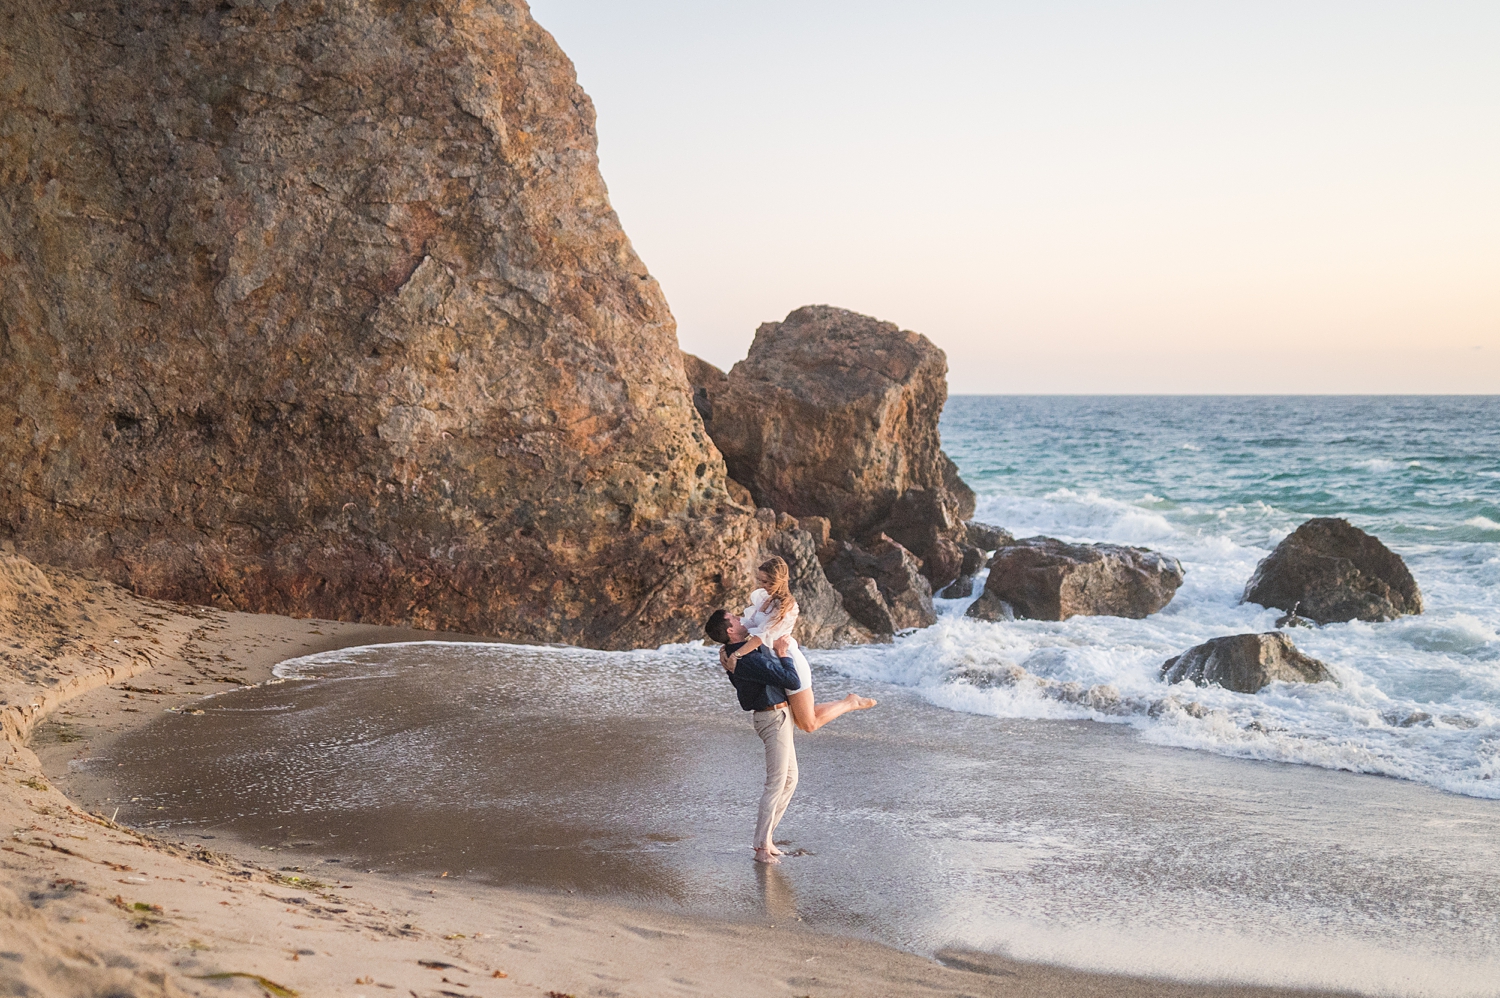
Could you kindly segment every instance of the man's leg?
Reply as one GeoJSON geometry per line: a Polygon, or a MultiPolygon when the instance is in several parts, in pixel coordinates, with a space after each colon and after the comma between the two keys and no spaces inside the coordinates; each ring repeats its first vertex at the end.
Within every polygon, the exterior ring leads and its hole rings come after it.
{"type": "MultiPolygon", "coordinates": [[[[795,749],[794,737],[796,726],[793,718],[789,715],[782,727],[781,737],[785,740],[785,752],[788,758],[784,785],[773,813],[770,832],[767,837],[767,842],[772,844],[773,853],[780,854],[774,847],[774,833],[795,791],[799,777],[799,772],[795,749]]],[[[784,713],[790,715],[790,711],[780,711],[784,713]]]]}
{"type": "Polygon", "coordinates": [[[778,805],[784,810],[782,799],[786,789],[789,766],[794,765],[790,736],[792,722],[783,709],[754,713],[753,718],[754,728],[763,742],[765,750],[766,778],[760,801],[754,843],[758,860],[776,862],[774,856],[770,854],[772,827],[779,816],[778,805]]]}

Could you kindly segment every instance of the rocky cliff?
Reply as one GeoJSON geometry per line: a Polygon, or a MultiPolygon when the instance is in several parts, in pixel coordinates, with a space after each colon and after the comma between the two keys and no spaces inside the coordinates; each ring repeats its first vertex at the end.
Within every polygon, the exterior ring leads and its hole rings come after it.
{"type": "Polygon", "coordinates": [[[692,406],[666,301],[617,223],[597,168],[593,109],[563,54],[521,2],[327,3],[4,0],[0,4],[0,426],[0,533],[33,559],[97,571],[144,594],[248,610],[390,622],[518,638],[625,647],[693,636],[703,615],[744,585],[758,537],[751,514],[728,500],[724,467],[692,406]]]}

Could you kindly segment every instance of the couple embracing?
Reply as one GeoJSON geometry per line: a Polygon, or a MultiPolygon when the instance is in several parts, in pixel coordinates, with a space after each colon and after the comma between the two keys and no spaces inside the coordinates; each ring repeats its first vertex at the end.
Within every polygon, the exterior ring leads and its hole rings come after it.
{"type": "Polygon", "coordinates": [[[792,634],[800,611],[789,587],[789,565],[780,557],[772,557],[757,569],[758,588],[751,595],[751,604],[741,616],[724,610],[715,611],[704,624],[708,638],[720,644],[720,661],[735,688],[742,709],[752,712],[754,728],[765,746],[766,781],[760,802],[753,849],[757,863],[779,863],[780,852],[773,840],[774,831],[799,781],[792,726],[809,734],[846,712],[874,707],[878,701],[851,693],[841,700],[815,704],[809,664],[792,634]]]}

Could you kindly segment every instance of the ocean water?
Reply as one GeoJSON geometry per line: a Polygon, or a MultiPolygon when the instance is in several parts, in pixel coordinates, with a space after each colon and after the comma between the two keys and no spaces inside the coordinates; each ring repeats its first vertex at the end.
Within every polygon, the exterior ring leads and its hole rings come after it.
{"type": "Polygon", "coordinates": [[[847,676],[902,685],[943,709],[1015,718],[1084,718],[1132,727],[1148,742],[1228,755],[1393,776],[1460,794],[1500,798],[1500,397],[958,397],[950,399],[942,421],[943,444],[978,495],[977,518],[1026,536],[1143,545],[1179,558],[1186,570],[1185,583],[1167,608],[1145,620],[1102,617],[986,623],[962,615],[972,600],[939,601],[940,622],[886,647],[816,653],[813,663],[847,676]],[[1330,665],[1339,685],[1276,685],[1253,696],[1184,683],[1169,689],[1158,678],[1162,661],[1213,636],[1271,630],[1281,612],[1239,602],[1255,564],[1298,524],[1314,516],[1341,516],[1378,537],[1405,559],[1424,593],[1425,613],[1386,623],[1354,622],[1288,631],[1299,648],[1330,665]],[[973,678],[1012,665],[1043,679],[1115,687],[1127,704],[1120,713],[1103,713],[1049,695],[1046,685],[987,686],[973,678]]]}

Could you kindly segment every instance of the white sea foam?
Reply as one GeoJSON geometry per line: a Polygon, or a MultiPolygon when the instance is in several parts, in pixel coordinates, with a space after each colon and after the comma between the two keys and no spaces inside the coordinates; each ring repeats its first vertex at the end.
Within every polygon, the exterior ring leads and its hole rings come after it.
{"type": "Polygon", "coordinates": [[[1463,521],[1464,525],[1485,531],[1500,532],[1500,523],[1483,515],[1479,515],[1463,521]]]}
{"type": "MultiPolygon", "coordinates": [[[[1146,545],[1181,559],[1188,574],[1170,606],[1145,620],[1084,616],[1061,622],[982,622],[963,616],[972,599],[938,602],[939,623],[900,638],[892,645],[813,653],[814,664],[859,680],[911,687],[935,705],[961,712],[1020,718],[1082,718],[1133,726],[1149,742],[1243,757],[1387,775],[1473,796],[1500,799],[1500,638],[1495,629],[1494,591],[1469,575],[1455,575],[1442,550],[1408,552],[1428,590],[1428,613],[1385,623],[1352,622],[1289,632],[1300,648],[1329,665],[1339,684],[1275,684],[1255,696],[1159,681],[1163,661],[1216,635],[1272,630],[1280,611],[1240,602],[1246,580],[1293,519],[1262,503],[1172,512],[1143,508],[1163,501],[1148,492],[1138,504],[1063,488],[1039,498],[990,495],[979,498],[978,519],[1005,525],[1021,537],[1040,533],[1075,542],[1103,541],[1146,545]],[[1060,695],[1058,683],[1113,687],[1122,699],[1107,710],[1060,695]],[[984,675],[1018,665],[1037,681],[985,685],[984,675]],[[1266,546],[1246,542],[1259,534],[1266,546]]],[[[1500,577],[1500,558],[1486,558],[1478,568],[1500,577]]]]}

